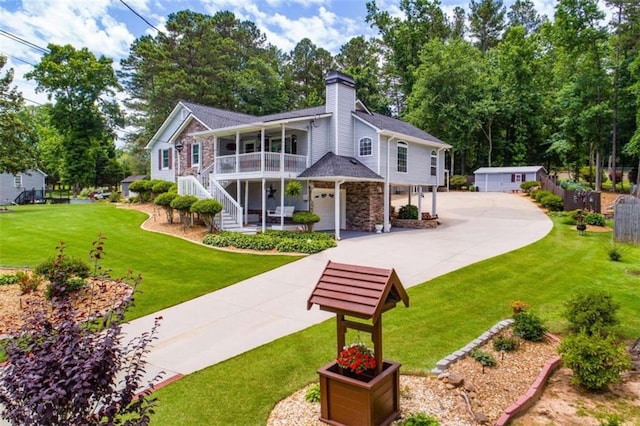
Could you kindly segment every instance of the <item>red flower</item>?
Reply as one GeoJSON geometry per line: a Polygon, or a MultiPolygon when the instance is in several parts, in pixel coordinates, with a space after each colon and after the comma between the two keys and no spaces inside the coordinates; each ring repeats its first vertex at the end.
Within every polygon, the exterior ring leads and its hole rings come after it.
{"type": "Polygon", "coordinates": [[[341,368],[350,370],[356,374],[361,374],[367,370],[375,368],[376,362],[373,351],[365,345],[361,343],[356,343],[349,346],[345,346],[339,354],[337,361],[338,364],[341,368]]]}

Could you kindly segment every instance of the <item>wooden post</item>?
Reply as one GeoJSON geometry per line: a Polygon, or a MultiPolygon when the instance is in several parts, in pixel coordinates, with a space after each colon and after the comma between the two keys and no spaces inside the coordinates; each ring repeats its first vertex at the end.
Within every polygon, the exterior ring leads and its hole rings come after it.
{"type": "Polygon", "coordinates": [[[337,317],[337,357],[339,355],[345,345],[346,334],[347,328],[345,324],[345,318],[344,314],[338,314],[337,317]]]}

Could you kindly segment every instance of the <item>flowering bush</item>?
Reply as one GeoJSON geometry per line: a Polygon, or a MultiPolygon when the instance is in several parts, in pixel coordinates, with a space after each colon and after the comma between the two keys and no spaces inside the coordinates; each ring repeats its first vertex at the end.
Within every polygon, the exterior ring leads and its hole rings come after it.
{"type": "Polygon", "coordinates": [[[365,345],[361,343],[354,343],[349,346],[345,346],[339,354],[337,361],[338,365],[343,369],[347,369],[357,374],[361,374],[367,370],[372,369],[376,367],[376,362],[373,351],[365,345]]]}
{"type": "Polygon", "coordinates": [[[517,347],[517,338],[514,334],[512,330],[502,330],[494,337],[493,342],[493,346],[496,351],[514,351],[517,347]]]}

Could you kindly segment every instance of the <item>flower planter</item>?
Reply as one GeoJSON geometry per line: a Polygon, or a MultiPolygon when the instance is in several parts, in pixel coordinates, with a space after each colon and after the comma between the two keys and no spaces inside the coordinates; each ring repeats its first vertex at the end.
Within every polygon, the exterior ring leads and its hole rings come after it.
{"type": "Polygon", "coordinates": [[[320,381],[321,399],[321,411],[320,420],[331,425],[389,425],[400,415],[399,370],[400,364],[384,360],[382,372],[376,376],[365,373],[361,375],[347,375],[335,361],[326,365],[318,371],[320,381]]]}

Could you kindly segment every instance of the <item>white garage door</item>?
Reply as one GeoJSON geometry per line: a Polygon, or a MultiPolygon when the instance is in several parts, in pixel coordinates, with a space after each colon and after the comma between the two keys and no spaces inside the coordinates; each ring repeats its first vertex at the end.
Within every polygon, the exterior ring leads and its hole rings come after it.
{"type": "MultiPolygon", "coordinates": [[[[320,222],[314,225],[314,230],[328,230],[330,231],[335,229],[335,225],[334,221],[335,217],[335,202],[334,189],[313,188],[312,193],[312,209],[320,218],[320,222]]],[[[340,190],[341,200],[341,214],[340,227],[345,229],[346,223],[346,190],[340,190]]]]}

